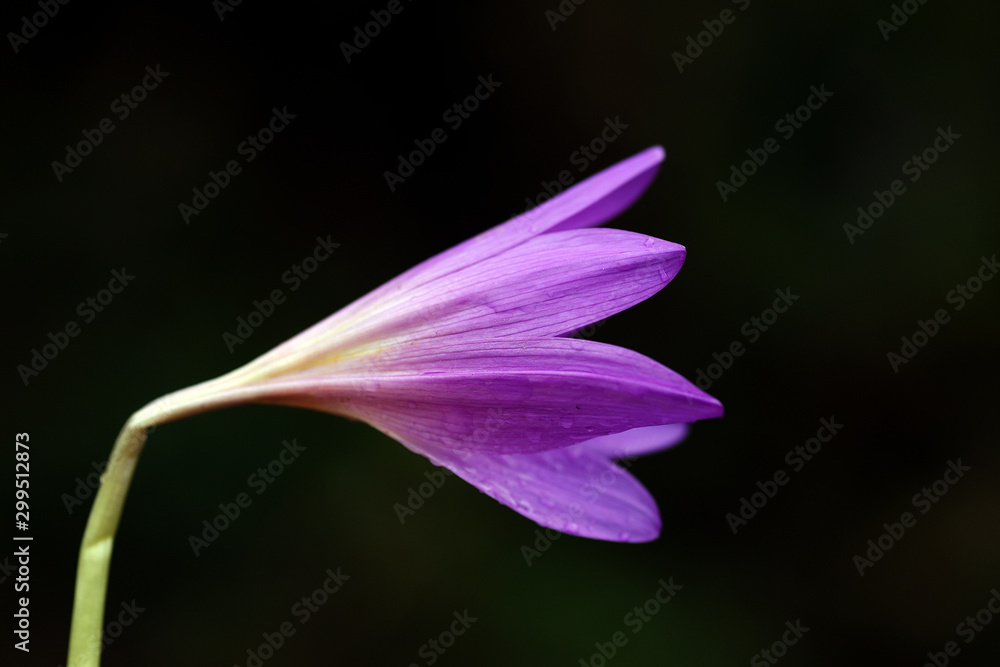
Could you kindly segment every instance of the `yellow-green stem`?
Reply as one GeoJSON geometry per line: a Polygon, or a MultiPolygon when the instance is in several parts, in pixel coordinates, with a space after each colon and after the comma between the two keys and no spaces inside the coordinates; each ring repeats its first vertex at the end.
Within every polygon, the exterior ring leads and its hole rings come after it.
{"type": "Polygon", "coordinates": [[[67,667],[99,667],[103,633],[103,620],[109,570],[114,538],[120,519],[125,499],[138,458],[146,439],[146,427],[136,427],[131,418],[117,438],[87,523],[80,551],[74,600],[67,667]]]}
{"type": "Polygon", "coordinates": [[[179,391],[156,400],[132,415],[117,438],[87,523],[80,550],[72,616],[67,667],[99,667],[103,635],[103,620],[112,549],[128,489],[149,428],[195,414],[251,400],[256,396],[246,373],[239,370],[226,375],[179,391]]]}

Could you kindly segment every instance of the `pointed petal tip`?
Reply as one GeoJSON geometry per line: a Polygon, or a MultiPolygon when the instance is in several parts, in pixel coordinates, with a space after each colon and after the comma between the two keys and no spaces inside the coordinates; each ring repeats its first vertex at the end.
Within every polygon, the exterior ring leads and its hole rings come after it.
{"type": "Polygon", "coordinates": [[[607,172],[620,171],[625,173],[629,173],[634,176],[653,168],[664,162],[667,156],[666,150],[661,145],[653,145],[618,162],[610,166],[603,171],[607,172]]]}
{"type": "Polygon", "coordinates": [[[661,145],[654,145],[639,154],[640,155],[648,156],[650,160],[655,160],[656,163],[661,163],[667,158],[667,152],[661,145]]]}
{"type": "Polygon", "coordinates": [[[709,394],[692,382],[689,388],[693,392],[687,396],[693,402],[697,402],[700,406],[699,420],[704,419],[718,418],[724,416],[724,407],[720,400],[709,394]]]}
{"type": "Polygon", "coordinates": [[[678,444],[686,438],[690,430],[690,425],[685,422],[664,425],[640,427],[617,433],[588,440],[573,446],[617,460],[653,454],[678,444]]]}
{"type": "Polygon", "coordinates": [[[658,516],[655,524],[649,526],[648,530],[644,532],[631,534],[624,538],[616,541],[631,543],[647,543],[655,541],[660,537],[662,530],[662,524],[658,516]]]}
{"type": "Polygon", "coordinates": [[[707,394],[705,394],[714,409],[714,413],[711,418],[720,418],[724,416],[725,409],[723,404],[716,398],[707,394]]]}
{"type": "Polygon", "coordinates": [[[656,501],[649,492],[634,476],[601,453],[564,449],[525,455],[493,455],[419,446],[404,442],[408,448],[429,458],[433,463],[444,466],[488,496],[543,527],[586,538],[617,542],[647,542],[658,538],[662,524],[656,501]]]}
{"type": "Polygon", "coordinates": [[[583,538],[622,543],[648,543],[658,539],[662,530],[662,523],[658,510],[653,506],[651,515],[644,515],[638,521],[636,516],[629,517],[628,525],[616,525],[603,522],[593,523],[586,522],[561,526],[534,519],[539,525],[557,530],[563,533],[583,538]]]}
{"type": "Polygon", "coordinates": [[[654,146],[629,157],[580,182],[527,214],[542,217],[554,213],[555,223],[549,223],[539,232],[548,232],[600,225],[615,217],[631,206],[643,193],[653,181],[666,154],[662,147],[654,146]]]}

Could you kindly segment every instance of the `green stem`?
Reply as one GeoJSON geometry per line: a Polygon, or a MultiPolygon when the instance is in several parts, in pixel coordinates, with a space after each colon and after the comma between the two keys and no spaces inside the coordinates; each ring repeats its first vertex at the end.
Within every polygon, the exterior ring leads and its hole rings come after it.
{"type": "Polygon", "coordinates": [[[125,499],[139,455],[146,440],[146,428],[134,426],[131,418],[118,436],[87,524],[80,551],[72,619],[67,667],[99,667],[102,644],[103,620],[110,562],[114,538],[120,519],[125,499]]]}
{"type": "Polygon", "coordinates": [[[99,667],[103,633],[103,621],[111,557],[115,535],[120,521],[125,500],[139,456],[146,441],[148,428],[195,414],[251,400],[256,396],[247,372],[235,371],[227,375],[162,397],[132,415],[117,438],[87,523],[79,555],[67,667],[99,667]]]}

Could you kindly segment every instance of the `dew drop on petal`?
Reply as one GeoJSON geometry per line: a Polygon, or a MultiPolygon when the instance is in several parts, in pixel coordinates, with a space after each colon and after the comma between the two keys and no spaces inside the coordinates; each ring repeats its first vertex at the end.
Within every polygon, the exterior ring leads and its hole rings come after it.
{"type": "Polygon", "coordinates": [[[598,418],[598,422],[600,426],[608,428],[617,426],[620,422],[620,418],[615,415],[605,414],[601,414],[598,418]]]}
{"type": "Polygon", "coordinates": [[[669,279],[669,277],[665,269],[661,267],[659,269],[659,274],[662,282],[666,283],[669,279]]]}
{"type": "Polygon", "coordinates": [[[655,243],[654,239],[650,237],[645,240],[644,245],[644,246],[648,248],[653,246],[655,243]]]}
{"type": "Polygon", "coordinates": [[[568,415],[564,415],[560,420],[560,424],[565,428],[571,428],[573,425],[573,418],[568,415]]]}

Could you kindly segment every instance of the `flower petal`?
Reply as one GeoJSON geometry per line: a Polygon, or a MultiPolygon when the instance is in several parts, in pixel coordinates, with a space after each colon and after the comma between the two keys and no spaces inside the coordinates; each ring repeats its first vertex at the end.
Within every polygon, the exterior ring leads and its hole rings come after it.
{"type": "Polygon", "coordinates": [[[661,522],[655,501],[646,489],[630,474],[601,455],[579,447],[522,455],[496,455],[419,446],[404,442],[411,450],[426,456],[437,465],[443,465],[493,498],[543,526],[583,537],[624,542],[643,542],[655,539],[660,534],[661,522]]]}
{"type": "Polygon", "coordinates": [[[517,340],[509,338],[456,341],[433,340],[388,348],[378,354],[339,360],[334,372],[324,366],[259,383],[257,400],[322,410],[366,421],[398,440],[420,446],[468,449],[496,454],[534,452],[563,447],[600,436],[645,426],[685,422],[722,415],[720,403],[663,365],[633,351],[593,341],[564,338],[517,340]]]}
{"type": "Polygon", "coordinates": [[[688,435],[690,425],[682,423],[657,426],[642,427],[619,433],[603,436],[575,445],[588,451],[605,455],[609,458],[618,460],[646,455],[674,446],[680,442],[688,435]]]}
{"type": "Polygon", "coordinates": [[[363,319],[339,333],[336,345],[314,352],[320,357],[301,364],[321,362],[324,357],[353,354],[368,346],[450,335],[469,335],[496,338],[519,336],[545,337],[565,334],[626,309],[655,294],[678,273],[686,255],[682,246],[631,232],[607,229],[584,229],[541,235],[497,256],[407,292],[386,298],[363,319]]]}
{"type": "Polygon", "coordinates": [[[630,206],[652,182],[666,153],[660,146],[654,146],[620,162],[575,185],[535,208],[475,236],[421,263],[392,280],[359,301],[374,300],[386,293],[412,289],[429,281],[462,269],[503,252],[541,234],[557,231],[596,226],[616,216],[630,206]]]}
{"type": "Polygon", "coordinates": [[[334,343],[339,343],[344,332],[382,310],[387,300],[394,300],[424,285],[487,260],[545,233],[598,225],[621,212],[637,199],[652,180],[665,156],[663,148],[656,146],[631,157],[577,184],[536,208],[476,236],[421,263],[253,361],[241,370],[251,375],[269,375],[292,366],[301,366],[334,343]]]}

